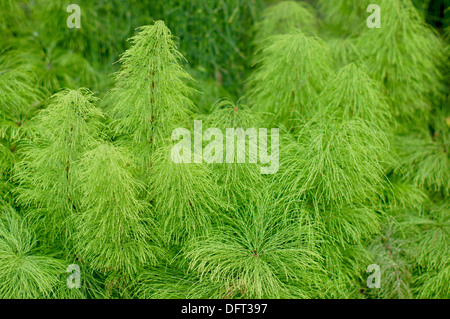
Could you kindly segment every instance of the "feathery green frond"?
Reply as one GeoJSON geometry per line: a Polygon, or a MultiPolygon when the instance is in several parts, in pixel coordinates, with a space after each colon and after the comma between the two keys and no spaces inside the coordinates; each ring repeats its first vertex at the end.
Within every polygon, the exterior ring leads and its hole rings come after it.
{"type": "Polygon", "coordinates": [[[108,144],[102,144],[84,155],[80,162],[81,208],[81,214],[72,217],[77,228],[73,238],[76,253],[91,266],[98,271],[116,273],[128,278],[136,274],[147,263],[154,264],[161,251],[154,243],[155,227],[151,221],[148,204],[138,199],[139,188],[143,187],[134,178],[128,167],[133,165],[130,157],[122,150],[108,144]]]}
{"type": "Polygon", "coordinates": [[[383,0],[380,4],[384,23],[381,28],[365,29],[358,40],[358,49],[362,54],[362,59],[370,72],[370,76],[384,85],[386,94],[391,100],[396,116],[405,117],[410,117],[417,111],[423,111],[429,109],[442,91],[441,81],[442,77],[441,70],[443,62],[443,42],[432,29],[427,25],[409,0],[383,0]]]}
{"type": "Polygon", "coordinates": [[[321,205],[338,205],[376,201],[376,193],[381,190],[384,183],[384,163],[389,157],[387,139],[380,129],[358,118],[343,120],[333,114],[325,116],[321,113],[300,129],[295,142],[286,144],[280,152],[280,167],[282,171],[276,178],[285,186],[285,190],[293,193],[298,198],[307,198],[321,205]]]}
{"type": "Polygon", "coordinates": [[[308,283],[313,282],[322,270],[317,261],[321,259],[314,247],[314,243],[309,242],[308,235],[311,226],[307,219],[282,219],[275,209],[268,204],[256,204],[245,211],[238,211],[227,224],[216,229],[211,235],[193,242],[189,246],[187,252],[190,268],[198,272],[202,278],[207,278],[224,286],[223,296],[239,294],[245,298],[274,298],[290,294],[287,285],[290,281],[302,279],[304,288],[303,295],[308,296],[308,283]]]}
{"type": "Polygon", "coordinates": [[[366,19],[365,13],[368,6],[371,2],[367,0],[317,0],[319,9],[319,13],[328,26],[330,26],[330,30],[335,33],[347,35],[358,33],[358,31],[365,27],[366,19]]]}
{"type": "Polygon", "coordinates": [[[310,35],[317,33],[317,21],[314,10],[311,5],[305,2],[291,1],[281,1],[268,7],[262,11],[261,16],[255,26],[256,31],[254,38],[257,43],[264,44],[270,36],[286,34],[299,29],[305,34],[310,35]]]}
{"type": "Polygon", "coordinates": [[[57,276],[63,269],[62,261],[40,254],[36,251],[37,247],[37,242],[33,233],[29,228],[26,222],[15,212],[11,210],[3,210],[0,216],[0,298],[4,299],[39,298],[50,298],[57,280],[57,276]]]}
{"type": "Polygon", "coordinates": [[[180,67],[180,62],[183,58],[176,48],[176,42],[170,31],[162,21],[158,21],[153,25],[139,28],[139,33],[131,39],[132,45],[123,55],[119,61],[122,65],[121,70],[115,74],[116,84],[110,93],[108,101],[110,108],[110,113],[114,120],[115,133],[119,136],[124,135],[128,137],[141,148],[151,148],[153,144],[161,146],[178,123],[186,117],[192,107],[192,103],[188,97],[192,91],[183,81],[191,77],[180,67]]]}
{"type": "MultiPolygon", "coordinates": [[[[223,154],[222,162],[218,164],[215,163],[211,164],[213,170],[217,175],[217,181],[224,193],[228,203],[228,207],[232,209],[249,201],[257,199],[260,195],[259,190],[264,188],[265,181],[261,173],[261,162],[256,160],[254,164],[250,162],[250,151],[254,154],[258,154],[261,147],[257,140],[259,135],[257,128],[261,127],[261,121],[247,106],[227,100],[220,100],[212,107],[213,111],[206,120],[204,125],[204,129],[211,128],[216,128],[221,129],[223,133],[228,129],[242,129],[249,134],[248,138],[244,134],[245,157],[248,161],[244,163],[239,163],[237,159],[237,154],[238,140],[234,149],[227,147],[227,137],[222,140],[224,153],[234,151],[234,159],[233,163],[228,163],[223,159],[229,155],[223,154]]],[[[268,134],[267,140],[270,140],[270,130],[267,130],[268,134]]],[[[266,144],[267,148],[270,149],[270,145],[266,144]]]]}
{"type": "Polygon", "coordinates": [[[381,288],[368,292],[382,298],[408,299],[412,297],[411,285],[412,275],[412,270],[410,262],[406,256],[412,253],[409,249],[410,242],[405,236],[402,230],[402,227],[392,220],[388,220],[383,227],[382,232],[371,244],[369,248],[374,258],[375,264],[379,265],[381,272],[381,288]]]}
{"type": "Polygon", "coordinates": [[[160,148],[156,151],[152,157],[152,166],[150,170],[150,194],[154,207],[155,213],[167,240],[177,243],[186,239],[186,237],[194,237],[206,233],[211,229],[211,225],[218,210],[224,207],[224,203],[218,188],[215,182],[214,176],[210,169],[203,163],[177,163],[173,161],[172,155],[172,145],[160,148]]]}
{"type": "Polygon", "coordinates": [[[382,94],[382,91],[377,82],[370,79],[366,74],[364,69],[352,63],[336,71],[334,75],[329,78],[327,85],[318,99],[318,102],[321,112],[334,113],[336,117],[342,118],[344,120],[348,120],[354,118],[359,118],[367,122],[375,125],[381,129],[387,128],[391,119],[391,110],[386,100],[382,94]]]}
{"type": "Polygon", "coordinates": [[[450,191],[450,160],[449,156],[450,126],[447,122],[449,112],[438,111],[433,117],[432,130],[422,124],[414,130],[396,136],[394,146],[398,154],[401,167],[396,170],[398,174],[411,181],[418,187],[424,188],[425,187],[433,191],[440,191],[448,196],[450,191]]]}
{"type": "Polygon", "coordinates": [[[76,179],[77,177],[78,162],[82,154],[92,148],[99,140],[101,133],[101,122],[102,112],[94,106],[96,99],[88,90],[82,89],[78,90],[64,90],[56,94],[51,98],[49,106],[38,114],[33,123],[33,134],[24,143],[22,154],[23,160],[17,163],[15,170],[15,178],[19,183],[17,190],[19,202],[32,209],[31,216],[39,226],[41,230],[47,229],[47,234],[55,238],[63,234],[67,237],[70,230],[68,224],[68,218],[72,212],[78,209],[80,197],[76,179]]]}
{"type": "Polygon", "coordinates": [[[305,35],[298,31],[293,33],[272,37],[270,45],[262,49],[259,68],[251,75],[248,81],[249,88],[248,97],[250,105],[260,112],[267,113],[268,123],[275,124],[283,124],[289,127],[293,127],[294,121],[307,117],[314,109],[314,103],[324,87],[325,82],[331,72],[331,58],[328,46],[320,38],[305,35]]]}

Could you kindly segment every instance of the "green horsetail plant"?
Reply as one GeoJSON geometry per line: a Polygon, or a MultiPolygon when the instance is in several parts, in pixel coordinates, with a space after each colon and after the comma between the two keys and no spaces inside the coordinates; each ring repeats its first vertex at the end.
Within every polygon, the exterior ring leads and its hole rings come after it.
{"type": "Polygon", "coordinates": [[[329,47],[331,52],[333,52],[333,61],[334,61],[333,65],[334,69],[339,69],[346,66],[351,63],[358,63],[361,58],[361,54],[357,48],[356,43],[357,45],[357,38],[349,38],[351,37],[343,39],[339,38],[331,38],[326,41],[329,47]]]}
{"type": "MultiPolygon", "coordinates": [[[[221,293],[221,298],[281,298],[298,297],[305,298],[310,297],[312,292],[308,288],[316,282],[323,271],[318,262],[321,258],[316,249],[316,245],[310,233],[313,226],[307,218],[285,219],[281,213],[267,201],[257,200],[248,209],[235,211],[223,226],[214,229],[213,233],[209,236],[192,241],[186,248],[186,256],[191,269],[199,274],[201,280],[219,284],[223,287],[221,293]]],[[[212,284],[211,289],[216,287],[212,284]]]]}
{"type": "Polygon", "coordinates": [[[35,235],[24,219],[19,216],[12,208],[7,209],[3,209],[0,218],[0,298],[5,299],[15,299],[30,298],[35,299],[51,297],[58,278],[58,274],[64,271],[63,263],[59,260],[48,256],[39,252],[35,235]]]}
{"type": "Polygon", "coordinates": [[[407,229],[390,216],[388,216],[382,227],[380,234],[374,238],[368,248],[373,257],[373,262],[381,267],[381,282],[383,283],[379,289],[374,289],[368,290],[369,296],[390,299],[405,299],[413,297],[412,286],[412,264],[410,260],[414,253],[410,250],[411,240],[406,234],[407,229]]]}
{"type": "MultiPolygon", "coordinates": [[[[158,266],[146,269],[138,278],[136,282],[134,293],[135,296],[140,299],[179,299],[196,298],[191,296],[190,297],[190,292],[198,282],[198,278],[190,272],[188,275],[184,269],[172,266],[166,266],[158,266]]],[[[201,296],[206,298],[204,295],[201,296]]]]}
{"type": "Polygon", "coordinates": [[[165,242],[171,244],[178,244],[183,242],[187,239],[208,233],[217,217],[217,211],[223,208],[225,204],[215,180],[213,173],[204,163],[179,163],[173,161],[173,145],[158,148],[151,158],[152,166],[149,171],[149,183],[150,195],[157,219],[164,232],[165,242]]]}
{"type": "Polygon", "coordinates": [[[325,88],[318,99],[319,108],[324,112],[333,113],[338,117],[344,120],[348,120],[354,118],[359,118],[382,129],[386,129],[389,125],[391,121],[391,110],[388,103],[382,93],[382,89],[378,83],[370,79],[363,68],[351,63],[335,72],[329,79],[325,88]]]}
{"type": "Polygon", "coordinates": [[[255,33],[254,37],[257,48],[262,49],[270,43],[270,37],[276,35],[286,34],[299,29],[303,31],[306,35],[312,35],[317,33],[317,24],[318,24],[314,9],[312,6],[305,2],[289,1],[282,1],[268,7],[262,11],[261,16],[255,25],[255,33]]]}
{"type": "Polygon", "coordinates": [[[21,7],[21,3],[16,1],[6,0],[0,0],[0,7],[3,9],[0,13],[0,30],[3,36],[0,38],[0,42],[2,42],[4,36],[6,41],[7,41],[14,37],[13,36],[21,31],[21,27],[26,20],[24,12],[21,7]]]}
{"type": "Polygon", "coordinates": [[[64,88],[77,89],[89,86],[96,86],[99,81],[100,75],[97,70],[93,68],[89,61],[80,54],[72,51],[61,48],[56,42],[51,42],[47,44],[43,43],[38,35],[33,35],[29,41],[22,45],[18,46],[17,50],[23,52],[19,55],[27,61],[36,75],[38,80],[38,85],[45,92],[49,92],[53,94],[64,88]]]}
{"type": "Polygon", "coordinates": [[[299,120],[309,116],[316,108],[315,103],[318,96],[322,90],[325,82],[331,72],[331,56],[327,45],[320,38],[306,36],[300,30],[289,34],[274,36],[270,45],[262,49],[259,62],[260,66],[250,77],[248,81],[249,90],[248,95],[249,103],[258,111],[267,115],[268,119],[267,123],[282,124],[289,128],[294,127],[294,120],[299,120]]]}
{"type": "MultiPolygon", "coordinates": [[[[383,166],[388,158],[389,143],[385,135],[378,127],[359,118],[342,119],[342,112],[336,111],[330,112],[319,112],[308,122],[299,128],[299,132],[291,142],[285,143],[280,152],[280,164],[281,170],[276,179],[286,192],[293,194],[298,199],[306,199],[314,205],[328,205],[340,207],[347,204],[377,202],[377,194],[385,183],[383,166]]],[[[353,95],[352,91],[348,91],[349,96],[353,95]]]]}
{"type": "Polygon", "coordinates": [[[450,230],[449,210],[448,203],[427,201],[422,205],[393,212],[395,216],[395,221],[392,217],[386,222],[381,236],[375,239],[370,248],[375,258],[375,262],[383,268],[382,279],[385,284],[375,295],[382,298],[449,298],[448,286],[450,267],[448,254],[450,230]]]}
{"type": "Polygon", "coordinates": [[[162,251],[157,245],[157,232],[151,218],[149,204],[137,198],[143,187],[134,177],[130,170],[133,166],[132,159],[126,154],[126,150],[118,148],[109,144],[102,144],[87,152],[81,159],[79,177],[81,186],[80,191],[82,196],[80,213],[73,217],[76,228],[73,238],[76,255],[88,265],[94,269],[109,275],[110,288],[124,288],[129,280],[140,271],[145,264],[155,264],[162,251]]]}
{"type": "Polygon", "coordinates": [[[443,46],[442,42],[435,32],[427,25],[409,0],[383,0],[380,4],[384,21],[381,28],[366,28],[358,40],[358,49],[362,54],[362,60],[370,71],[369,75],[384,85],[386,94],[390,99],[397,117],[407,118],[414,115],[416,111],[423,112],[429,109],[440,95],[442,87],[441,81],[442,77],[441,70],[443,59],[443,46]]]}
{"type": "MultiPolygon", "coordinates": [[[[220,100],[212,107],[212,111],[205,122],[205,126],[211,128],[220,130],[225,133],[227,129],[243,129],[245,134],[247,131],[250,135],[252,130],[254,130],[254,135],[248,137],[244,135],[245,155],[245,162],[241,163],[237,160],[238,152],[234,150],[239,146],[239,137],[233,137],[236,141],[233,149],[227,147],[228,140],[228,136],[217,143],[223,143],[223,149],[227,152],[234,151],[234,159],[231,164],[224,159],[228,154],[222,154],[221,162],[211,164],[214,171],[217,177],[217,181],[221,188],[230,209],[234,209],[250,200],[256,200],[260,195],[260,190],[264,188],[265,181],[261,174],[261,163],[256,160],[253,163],[250,153],[259,154],[261,145],[257,141],[258,133],[256,128],[262,127],[262,123],[260,119],[254,115],[251,109],[244,105],[227,100],[220,100]]],[[[270,145],[266,144],[267,149],[270,149],[270,145]]]]}
{"type": "Polygon", "coordinates": [[[379,233],[380,227],[380,214],[370,207],[370,205],[363,203],[344,205],[340,207],[326,206],[321,209],[317,208],[320,217],[317,222],[322,227],[317,230],[323,238],[321,246],[321,254],[325,259],[323,266],[328,270],[329,285],[332,287],[328,293],[328,296],[335,298],[342,296],[349,298],[359,297],[359,291],[365,280],[366,276],[365,269],[371,262],[370,254],[365,245],[365,241],[379,233]]]}
{"type": "Polygon", "coordinates": [[[33,121],[33,126],[30,130],[30,137],[23,141],[22,161],[17,163],[15,177],[19,184],[17,191],[17,200],[29,210],[29,216],[44,236],[61,243],[65,242],[71,231],[69,218],[73,212],[78,211],[80,196],[77,182],[78,162],[82,154],[91,148],[97,143],[100,136],[102,112],[94,106],[96,99],[91,92],[85,89],[78,90],[63,90],[52,97],[47,108],[42,110],[33,121]]]}
{"type": "Polygon", "coordinates": [[[36,77],[31,67],[26,64],[26,61],[17,57],[18,52],[14,51],[2,51],[0,58],[0,139],[4,139],[12,152],[14,152],[17,141],[24,133],[22,129],[24,124],[31,119],[42,99],[42,94],[35,86],[36,77]]]}
{"type": "Polygon", "coordinates": [[[69,0],[0,1],[0,137],[0,298],[450,298],[449,217],[450,162],[448,155],[450,123],[448,104],[448,48],[412,4],[427,6],[428,0],[380,0],[381,28],[370,29],[369,0],[265,1],[243,0],[100,1],[78,0],[81,11],[81,29],[67,25],[69,0]],[[368,271],[375,263],[381,270],[381,289],[371,289],[368,271]],[[81,270],[80,286],[73,289],[68,277],[79,266],[81,270]],[[85,86],[99,91],[108,119],[95,105],[98,99],[85,86]],[[246,106],[237,99],[244,88],[246,106]],[[265,174],[272,166],[276,154],[276,172],[265,174]],[[181,47],[166,25],[181,39],[181,47]],[[191,67],[182,56],[189,56],[191,67]],[[246,87],[239,79],[247,78],[246,87]]]}
{"type": "Polygon", "coordinates": [[[408,215],[408,224],[414,227],[417,236],[410,236],[414,239],[413,246],[416,250],[414,261],[416,262],[416,274],[414,280],[414,291],[418,298],[424,299],[435,298],[447,299],[450,298],[450,293],[448,289],[450,282],[450,217],[450,205],[446,201],[441,203],[430,205],[415,215],[408,215]]]}
{"type": "Polygon", "coordinates": [[[366,19],[365,13],[368,6],[371,2],[367,0],[335,0],[331,1],[327,0],[317,0],[319,12],[320,15],[329,27],[328,29],[334,33],[342,35],[349,35],[360,32],[365,27],[366,19]]]}
{"type": "Polygon", "coordinates": [[[138,159],[142,160],[141,166],[143,174],[148,175],[150,167],[150,158],[156,148],[166,145],[173,129],[188,117],[190,110],[193,106],[189,96],[193,90],[184,83],[191,77],[180,67],[180,62],[183,58],[176,48],[176,42],[170,31],[165,25],[163,21],[157,21],[154,25],[146,26],[139,28],[139,33],[131,39],[132,45],[122,56],[119,61],[122,65],[120,71],[115,74],[116,84],[107,97],[109,112],[113,119],[114,134],[119,138],[123,138],[123,143],[131,148],[138,159]]]}
{"type": "Polygon", "coordinates": [[[180,39],[180,50],[182,54],[189,57],[189,61],[193,68],[204,71],[210,79],[215,80],[216,86],[224,88],[235,98],[242,95],[242,85],[250,65],[252,49],[248,44],[253,37],[253,26],[261,8],[265,5],[264,1],[244,0],[210,0],[206,1],[202,0],[189,1],[179,0],[169,1],[150,1],[148,6],[151,8],[150,13],[155,20],[164,20],[166,24],[180,39]]]}
{"type": "Polygon", "coordinates": [[[441,192],[444,196],[448,196],[450,191],[450,161],[449,154],[450,132],[450,114],[449,110],[437,110],[429,126],[423,123],[418,123],[415,128],[397,135],[394,140],[394,145],[400,161],[400,167],[396,168],[396,173],[405,179],[411,181],[416,187],[425,188],[433,192],[441,192]]]}
{"type": "Polygon", "coordinates": [[[165,231],[166,239],[178,242],[188,233],[195,234],[206,229],[210,219],[209,214],[216,210],[217,203],[215,186],[209,172],[203,165],[175,163],[171,157],[171,147],[175,146],[171,140],[172,132],[181,125],[188,126],[187,120],[193,105],[189,97],[193,90],[184,83],[192,78],[180,67],[181,54],[176,50],[176,42],[170,31],[161,20],[152,25],[140,28],[141,32],[132,39],[133,45],[121,58],[122,68],[116,75],[116,84],[109,96],[109,100],[112,105],[110,112],[113,118],[114,131],[122,145],[128,146],[141,161],[139,165],[141,177],[150,187],[150,199],[155,205],[157,217],[165,231]]]}

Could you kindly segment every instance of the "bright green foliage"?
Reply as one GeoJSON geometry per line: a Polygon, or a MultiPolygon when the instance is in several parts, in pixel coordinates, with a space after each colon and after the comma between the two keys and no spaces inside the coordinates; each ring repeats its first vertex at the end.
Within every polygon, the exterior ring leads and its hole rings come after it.
{"type": "Polygon", "coordinates": [[[409,0],[387,0],[380,3],[384,23],[380,29],[372,29],[366,28],[358,40],[358,46],[362,54],[362,58],[372,77],[384,85],[386,94],[391,100],[396,116],[407,117],[418,111],[423,111],[429,109],[431,104],[439,95],[441,91],[441,82],[442,78],[441,71],[443,59],[443,46],[442,41],[431,28],[423,22],[423,18],[418,13],[409,0]]]}
{"type": "Polygon", "coordinates": [[[328,47],[323,41],[316,37],[304,35],[300,30],[286,35],[274,36],[270,45],[263,49],[261,53],[260,66],[252,75],[249,80],[249,101],[259,112],[268,113],[267,115],[270,119],[269,123],[282,124],[292,128],[296,120],[304,118],[313,111],[313,103],[323,89],[324,83],[331,72],[331,57],[328,47]]]}
{"type": "MultiPolygon", "coordinates": [[[[115,75],[116,83],[109,95],[107,100],[110,107],[110,113],[113,118],[114,133],[119,137],[124,136],[130,141],[133,150],[139,159],[143,159],[143,166],[147,167],[149,163],[149,159],[154,149],[163,145],[168,139],[173,129],[186,118],[192,105],[191,101],[188,97],[192,90],[184,82],[191,77],[183,70],[179,63],[183,56],[176,50],[176,42],[170,31],[161,20],[153,25],[142,27],[137,35],[132,38],[132,47],[126,51],[120,60],[123,68],[115,75]]],[[[148,174],[148,167],[144,171],[148,174]]]]}
{"type": "Polygon", "coordinates": [[[101,271],[128,278],[136,274],[142,265],[149,263],[155,263],[159,250],[152,242],[152,235],[155,231],[150,218],[148,203],[138,200],[139,188],[143,187],[134,179],[129,168],[132,164],[131,159],[123,151],[111,145],[103,144],[85,154],[80,162],[81,205],[81,214],[74,217],[76,228],[74,238],[76,254],[94,269],[101,271]]]}
{"type": "MultiPolygon", "coordinates": [[[[42,0],[36,0],[34,4],[29,4],[32,17],[38,21],[43,21],[34,29],[40,42],[46,47],[56,44],[60,44],[65,48],[77,54],[84,55],[96,64],[99,62],[99,53],[110,53],[116,47],[121,45],[121,41],[112,44],[113,36],[111,30],[105,28],[106,23],[111,25],[122,22],[116,15],[114,21],[109,19],[113,9],[108,7],[119,5],[117,2],[112,4],[107,5],[106,3],[81,0],[75,2],[68,0],[54,0],[50,1],[42,0]],[[80,8],[80,28],[70,28],[66,26],[68,18],[74,11],[66,11],[70,4],[77,4],[80,8]]],[[[123,27],[116,30],[116,37],[121,38],[125,37],[121,33],[129,31],[123,27]]],[[[73,15],[69,21],[73,23],[73,15]]],[[[122,46],[119,50],[123,50],[122,46]]],[[[107,61],[110,63],[114,61],[107,61]]]]}
{"type": "Polygon", "coordinates": [[[388,156],[387,152],[388,146],[387,139],[379,129],[357,118],[343,121],[334,114],[326,115],[320,113],[300,129],[294,143],[285,143],[285,149],[281,151],[280,160],[283,171],[277,178],[284,185],[299,198],[304,196],[316,203],[338,205],[356,203],[374,200],[383,182],[383,162],[388,156]]]}
{"type": "Polygon", "coordinates": [[[382,233],[371,243],[370,250],[375,257],[375,263],[383,270],[381,279],[382,285],[380,290],[375,292],[371,292],[382,298],[392,298],[403,299],[412,297],[411,284],[411,265],[404,256],[411,253],[408,247],[409,242],[405,236],[402,227],[392,220],[386,222],[382,229],[382,233]]]}
{"type": "Polygon", "coordinates": [[[450,298],[450,293],[448,289],[450,281],[450,264],[449,251],[450,221],[449,217],[450,209],[448,203],[429,209],[417,216],[411,216],[409,222],[417,229],[418,235],[412,245],[417,246],[416,259],[418,271],[418,275],[415,279],[414,285],[418,298],[442,298],[446,299],[450,298]]]}
{"type": "Polygon", "coordinates": [[[449,110],[444,111],[439,111],[434,115],[431,128],[424,127],[423,123],[417,125],[415,129],[403,134],[397,136],[395,140],[395,144],[400,160],[399,173],[403,175],[405,179],[412,181],[418,187],[424,187],[432,191],[440,191],[448,195],[450,190],[450,170],[449,147],[450,137],[449,110]]]}
{"type": "Polygon", "coordinates": [[[347,35],[357,32],[363,28],[366,21],[366,17],[364,14],[368,6],[371,2],[367,0],[335,0],[331,1],[327,0],[317,0],[320,14],[326,22],[330,30],[334,33],[347,35]]]}
{"type": "Polygon", "coordinates": [[[31,117],[42,99],[40,92],[33,85],[36,78],[30,67],[24,64],[24,61],[13,57],[18,53],[11,52],[3,54],[0,58],[0,138],[6,138],[7,142],[13,144],[22,133],[21,128],[31,117]]]}
{"type": "Polygon", "coordinates": [[[109,96],[110,103],[114,103],[111,109],[116,136],[120,137],[119,142],[130,147],[139,161],[140,176],[150,187],[149,198],[155,206],[155,211],[168,240],[180,241],[187,234],[193,235],[208,229],[212,213],[219,207],[220,200],[216,199],[218,192],[210,173],[203,164],[175,164],[171,157],[171,148],[173,144],[170,139],[173,130],[186,121],[193,106],[189,96],[193,90],[186,85],[185,80],[191,79],[179,64],[182,56],[176,49],[176,42],[164,22],[160,21],[153,25],[141,28],[141,32],[133,38],[133,46],[121,57],[122,68],[116,76],[116,85],[109,96]]]}
{"type": "MultiPolygon", "coordinates": [[[[258,191],[264,187],[265,181],[261,174],[261,163],[256,161],[256,163],[250,163],[250,152],[252,148],[259,155],[259,147],[257,141],[245,136],[245,157],[248,161],[244,163],[238,163],[237,155],[238,139],[237,137],[235,143],[234,163],[226,163],[226,154],[223,155],[222,164],[211,164],[217,176],[217,181],[221,188],[228,204],[228,208],[232,209],[248,201],[260,197],[260,192],[258,191]]],[[[253,113],[251,109],[244,105],[234,103],[229,100],[224,100],[217,102],[214,106],[210,116],[205,120],[205,127],[218,128],[225,132],[227,128],[236,129],[241,128],[245,131],[249,129],[261,127],[262,122],[253,113]]],[[[226,137],[223,138],[223,147],[224,153],[228,151],[226,137]]],[[[255,138],[259,133],[255,131],[255,138]]],[[[267,143],[269,150],[271,146],[267,143]]],[[[270,141],[270,135],[267,140],[270,141]]],[[[267,133],[270,134],[270,129],[267,133]]]]}
{"type": "Polygon", "coordinates": [[[375,125],[380,128],[386,128],[389,124],[391,112],[386,100],[382,94],[382,91],[377,82],[370,79],[366,74],[363,69],[352,63],[336,71],[334,75],[329,78],[327,86],[319,97],[318,102],[321,111],[334,115],[344,120],[349,120],[354,118],[358,118],[375,125]]]}
{"type": "Polygon", "coordinates": [[[219,282],[222,287],[222,298],[238,297],[253,298],[308,297],[308,284],[312,284],[317,277],[316,273],[322,271],[316,261],[320,258],[314,248],[314,242],[310,242],[311,225],[306,218],[298,219],[286,219],[268,204],[255,202],[248,210],[236,212],[224,226],[218,228],[209,236],[193,242],[188,248],[187,256],[190,260],[190,267],[198,271],[202,278],[207,277],[213,282],[219,282]]]}
{"type": "Polygon", "coordinates": [[[66,239],[70,231],[68,218],[79,206],[80,195],[77,185],[77,177],[78,161],[83,153],[94,146],[100,135],[102,112],[93,105],[95,99],[90,91],[82,90],[66,90],[58,93],[53,96],[48,107],[39,113],[33,123],[31,136],[23,143],[23,160],[17,164],[15,178],[19,183],[17,199],[23,204],[31,209],[30,213],[41,230],[47,235],[56,240],[62,234],[66,239]]]}
{"type": "Polygon", "coordinates": [[[15,212],[11,209],[7,210],[3,210],[0,220],[0,298],[10,299],[21,298],[47,298],[51,297],[52,291],[57,281],[57,274],[64,269],[62,262],[37,251],[37,241],[34,234],[30,229],[25,221],[15,212]]]}
{"type": "Polygon", "coordinates": [[[290,1],[281,1],[263,10],[260,19],[255,26],[256,29],[255,40],[264,42],[267,38],[271,36],[289,33],[298,29],[302,30],[307,35],[316,33],[316,29],[317,21],[314,10],[310,5],[304,2],[290,1]]]}
{"type": "Polygon", "coordinates": [[[189,56],[189,63],[192,67],[205,72],[208,76],[209,80],[213,81],[218,88],[225,88],[235,98],[239,97],[242,92],[242,86],[250,66],[252,48],[248,44],[253,40],[253,26],[257,19],[260,10],[264,5],[264,1],[244,0],[194,0],[190,1],[180,0],[170,0],[168,1],[150,1],[147,6],[151,7],[149,14],[156,20],[163,20],[176,36],[180,38],[180,51],[185,56],[189,56]]]}
{"type": "Polygon", "coordinates": [[[219,190],[215,183],[211,170],[205,165],[201,163],[174,163],[171,156],[172,146],[169,147],[163,147],[156,151],[152,158],[152,166],[150,170],[150,192],[155,211],[160,222],[166,239],[177,243],[189,237],[194,237],[209,231],[212,223],[216,215],[217,210],[224,206],[219,190]]]}
{"type": "Polygon", "coordinates": [[[342,68],[342,67],[346,66],[351,63],[357,63],[360,59],[360,53],[356,46],[356,42],[355,38],[347,38],[343,39],[339,38],[330,38],[327,42],[328,46],[330,47],[330,51],[333,52],[334,64],[333,64],[336,69],[342,68]]]}
{"type": "Polygon", "coordinates": [[[76,1],[81,9],[81,29],[67,27],[69,0],[0,0],[0,293],[1,298],[449,298],[450,162],[448,155],[450,130],[448,22],[433,23],[444,0],[381,0],[381,29],[367,27],[369,0],[304,1],[204,0],[144,0],[76,1]],[[245,163],[237,163],[239,137],[235,137],[234,163],[227,163],[227,129],[244,131],[245,163]],[[261,130],[267,129],[268,153],[280,155],[275,174],[263,174],[261,130]],[[381,288],[368,287],[368,265],[381,266],[381,288]],[[71,288],[67,281],[74,264],[81,268],[81,288],[71,288]],[[280,151],[271,148],[274,144],[279,129],[280,151]],[[178,162],[188,150],[191,163],[178,162]],[[191,146],[177,153],[185,142],[191,146]],[[257,162],[249,161],[256,151],[257,162]],[[253,129],[258,139],[249,138],[253,129]]]}

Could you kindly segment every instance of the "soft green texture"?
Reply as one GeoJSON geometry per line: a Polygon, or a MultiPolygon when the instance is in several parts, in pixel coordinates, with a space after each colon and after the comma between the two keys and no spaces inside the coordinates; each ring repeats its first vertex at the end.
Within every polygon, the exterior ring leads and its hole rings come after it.
{"type": "MultiPolygon", "coordinates": [[[[449,30],[445,20],[438,29],[425,23],[433,21],[436,4],[425,0],[381,0],[381,29],[368,29],[366,23],[368,1],[344,0],[324,1],[183,0],[77,1],[81,8],[81,29],[71,29],[66,26],[68,0],[0,0],[0,241],[0,298],[411,298],[449,298],[450,175],[449,30]],[[184,128],[194,146],[194,121],[202,120],[202,134],[215,127],[225,135],[226,129],[268,129],[268,144],[273,144],[271,128],[280,128],[279,170],[273,175],[261,174],[262,163],[176,163],[171,159],[173,129],[184,128]],[[368,265],[381,266],[381,289],[367,287],[368,265]],[[81,270],[81,288],[67,287],[68,268],[75,263],[81,270]]],[[[262,146],[247,139],[245,155],[262,146]]],[[[207,147],[210,141],[204,137],[201,147],[207,147]]]]}

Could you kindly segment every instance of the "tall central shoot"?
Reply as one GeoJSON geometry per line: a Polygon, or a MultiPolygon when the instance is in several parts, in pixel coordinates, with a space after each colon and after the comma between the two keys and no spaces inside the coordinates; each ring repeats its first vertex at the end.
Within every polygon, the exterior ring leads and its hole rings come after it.
{"type": "Polygon", "coordinates": [[[122,65],[120,70],[115,75],[116,84],[109,94],[107,100],[111,106],[110,113],[114,119],[113,127],[116,137],[123,140],[134,152],[137,157],[142,159],[141,168],[146,172],[150,166],[150,157],[154,150],[163,145],[165,140],[171,136],[171,132],[180,122],[186,118],[192,103],[188,97],[192,90],[185,84],[185,80],[191,78],[179,64],[183,57],[176,49],[177,44],[170,31],[162,21],[157,21],[154,25],[141,27],[138,34],[131,39],[132,45],[123,55],[119,61],[122,65]]]}
{"type": "Polygon", "coordinates": [[[139,33],[131,39],[132,45],[119,60],[122,65],[120,70],[115,76],[116,84],[109,94],[107,101],[111,105],[110,113],[113,118],[113,131],[118,143],[132,151],[137,160],[139,177],[150,190],[150,200],[156,213],[156,217],[168,240],[172,239],[179,240],[188,233],[192,234],[205,230],[210,221],[210,214],[216,211],[216,188],[208,170],[203,164],[176,164],[169,158],[172,144],[172,132],[188,120],[193,104],[189,97],[193,90],[185,83],[192,78],[185,72],[180,64],[184,57],[176,49],[177,44],[170,31],[161,20],[152,25],[139,28],[139,33]]]}

